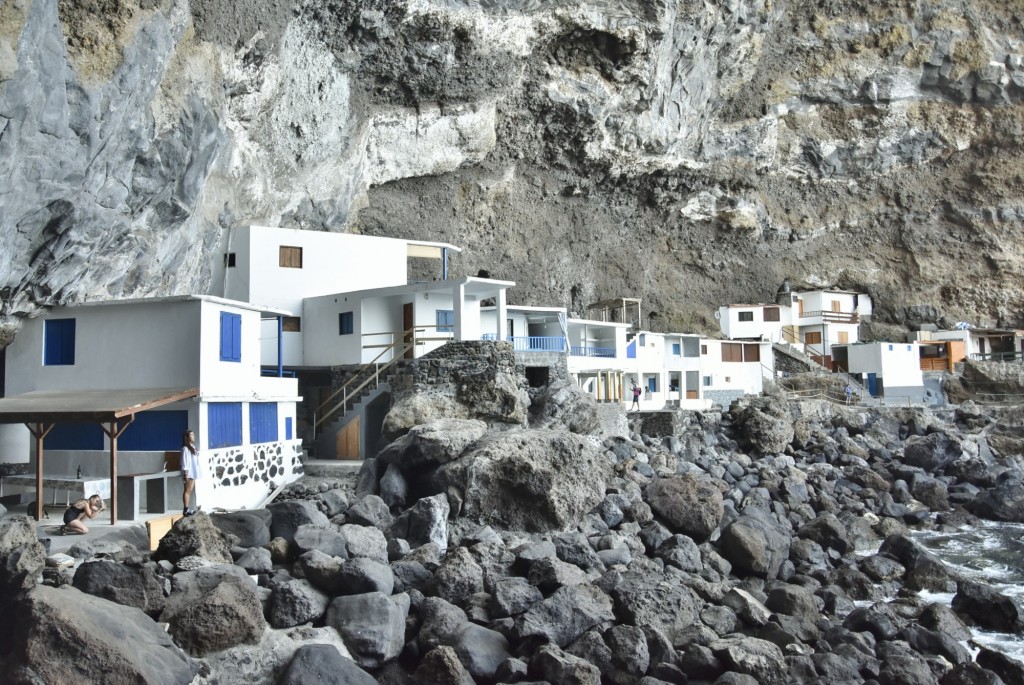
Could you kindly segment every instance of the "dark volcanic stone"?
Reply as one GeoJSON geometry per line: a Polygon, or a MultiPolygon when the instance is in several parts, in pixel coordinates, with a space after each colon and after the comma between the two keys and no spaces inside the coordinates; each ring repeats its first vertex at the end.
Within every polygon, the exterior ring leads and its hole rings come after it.
{"type": "Polygon", "coordinates": [[[958,614],[984,629],[1006,632],[1024,632],[1024,608],[1018,600],[1002,594],[987,584],[966,580],[958,582],[958,590],[952,601],[952,608],[958,614]]]}
{"type": "Polygon", "coordinates": [[[333,685],[377,685],[377,680],[363,670],[353,661],[343,656],[334,645],[320,644],[308,644],[302,646],[296,651],[276,685],[306,685],[310,683],[329,683],[333,685]]]}
{"type": "Polygon", "coordinates": [[[691,475],[668,478],[659,478],[649,485],[644,493],[646,501],[654,512],[658,515],[674,530],[688,536],[698,542],[706,541],[718,527],[724,513],[722,494],[710,479],[700,479],[691,475]]]}

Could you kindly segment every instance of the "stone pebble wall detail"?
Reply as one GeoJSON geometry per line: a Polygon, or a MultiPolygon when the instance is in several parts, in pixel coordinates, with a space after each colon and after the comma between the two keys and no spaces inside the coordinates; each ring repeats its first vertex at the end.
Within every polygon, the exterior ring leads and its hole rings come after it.
{"type": "Polygon", "coordinates": [[[267,484],[280,482],[287,475],[299,475],[303,474],[301,441],[276,442],[234,447],[213,451],[208,466],[213,488],[240,486],[252,481],[267,484]]]}

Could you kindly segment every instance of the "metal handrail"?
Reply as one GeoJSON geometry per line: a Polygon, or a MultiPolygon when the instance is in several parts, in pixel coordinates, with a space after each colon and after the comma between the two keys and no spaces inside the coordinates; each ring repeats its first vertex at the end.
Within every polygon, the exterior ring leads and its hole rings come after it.
{"type": "MultiPolygon", "coordinates": [[[[417,326],[401,332],[401,341],[394,341],[383,349],[372,361],[365,364],[347,381],[318,406],[313,413],[313,431],[315,439],[317,428],[336,414],[339,408],[346,408],[350,396],[355,397],[372,381],[378,381],[380,373],[398,362],[409,349],[413,349],[417,343],[416,332],[417,326]],[[361,376],[371,365],[376,367],[373,374],[349,393],[348,386],[361,376]],[[397,349],[399,345],[403,346],[393,358],[382,366],[378,362],[387,352],[397,349]],[[320,414],[321,410],[340,395],[344,396],[342,401],[334,405],[324,413],[320,414]],[[406,336],[411,336],[411,340],[406,342],[406,336]]],[[[368,335],[384,335],[381,333],[368,335]]]]}
{"type": "Polygon", "coordinates": [[[823,321],[833,323],[859,323],[859,314],[855,312],[839,312],[831,310],[818,310],[799,313],[797,318],[798,320],[816,318],[821,318],[823,321]]]}

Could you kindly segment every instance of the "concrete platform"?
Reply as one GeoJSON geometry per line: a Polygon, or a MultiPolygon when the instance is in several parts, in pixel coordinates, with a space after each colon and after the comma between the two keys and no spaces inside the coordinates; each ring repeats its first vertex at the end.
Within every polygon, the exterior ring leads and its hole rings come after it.
{"type": "Polygon", "coordinates": [[[93,541],[101,540],[114,541],[124,540],[143,550],[148,550],[148,540],[145,524],[146,520],[165,517],[167,513],[153,514],[142,513],[137,520],[119,520],[116,525],[110,525],[109,511],[104,511],[86,524],[90,531],[86,534],[68,534],[63,536],[59,534],[64,508],[58,512],[50,511],[50,518],[36,523],[37,534],[40,539],[50,538],[50,553],[65,552],[77,543],[84,540],[93,541]]]}
{"type": "Polygon", "coordinates": [[[354,478],[358,473],[364,462],[363,460],[318,460],[315,459],[303,461],[304,475],[318,477],[329,477],[342,478],[349,477],[354,478]]]}

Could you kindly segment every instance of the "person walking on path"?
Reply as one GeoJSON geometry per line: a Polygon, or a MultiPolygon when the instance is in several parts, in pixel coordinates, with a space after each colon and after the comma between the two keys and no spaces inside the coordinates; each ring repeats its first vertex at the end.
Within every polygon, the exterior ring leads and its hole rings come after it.
{"type": "Polygon", "coordinates": [[[632,396],[632,404],[630,408],[631,412],[635,406],[635,410],[640,411],[639,400],[641,394],[641,390],[634,381],[631,388],[632,396]]]}
{"type": "Polygon", "coordinates": [[[198,451],[195,445],[195,436],[193,431],[187,430],[183,435],[183,441],[180,466],[184,485],[183,494],[183,515],[190,516],[198,510],[190,508],[190,502],[195,485],[195,481],[202,477],[202,471],[198,451]]]}
{"type": "Polygon", "coordinates": [[[845,386],[844,390],[846,402],[846,405],[850,405],[851,403],[854,391],[852,386],[849,382],[845,386]]]}

